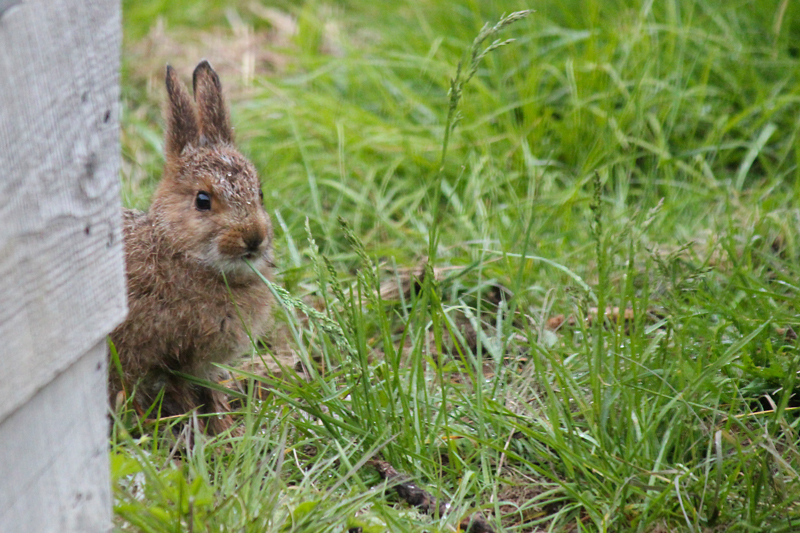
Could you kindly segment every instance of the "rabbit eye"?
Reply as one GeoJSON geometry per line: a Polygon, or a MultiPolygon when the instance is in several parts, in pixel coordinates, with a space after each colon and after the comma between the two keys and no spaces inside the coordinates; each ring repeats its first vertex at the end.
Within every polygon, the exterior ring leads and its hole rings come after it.
{"type": "Polygon", "coordinates": [[[263,190],[259,190],[259,196],[260,200],[262,200],[263,202],[264,196],[263,190]]]}
{"type": "Polygon", "coordinates": [[[204,191],[197,192],[196,200],[195,204],[197,209],[201,211],[207,211],[211,209],[211,199],[210,194],[204,191]]]}

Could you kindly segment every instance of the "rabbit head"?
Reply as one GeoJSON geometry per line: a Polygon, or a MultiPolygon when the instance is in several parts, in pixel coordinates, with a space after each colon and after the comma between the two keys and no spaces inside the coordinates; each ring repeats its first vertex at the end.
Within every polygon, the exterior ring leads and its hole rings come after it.
{"type": "Polygon", "coordinates": [[[245,260],[260,270],[271,264],[272,229],[270,219],[263,206],[263,193],[255,168],[233,145],[233,135],[218,76],[207,61],[202,60],[195,69],[193,75],[194,104],[172,68],[167,65],[166,80],[168,99],[166,115],[165,169],[163,178],[154,196],[150,211],[155,226],[174,250],[228,275],[245,275],[252,273],[245,260]]]}

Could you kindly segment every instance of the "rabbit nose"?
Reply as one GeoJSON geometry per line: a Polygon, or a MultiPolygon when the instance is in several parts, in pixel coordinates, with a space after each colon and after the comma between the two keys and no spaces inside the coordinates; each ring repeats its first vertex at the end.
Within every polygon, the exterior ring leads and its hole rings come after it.
{"type": "Polygon", "coordinates": [[[244,242],[248,252],[257,252],[263,241],[264,237],[258,233],[254,233],[244,237],[244,242]]]}

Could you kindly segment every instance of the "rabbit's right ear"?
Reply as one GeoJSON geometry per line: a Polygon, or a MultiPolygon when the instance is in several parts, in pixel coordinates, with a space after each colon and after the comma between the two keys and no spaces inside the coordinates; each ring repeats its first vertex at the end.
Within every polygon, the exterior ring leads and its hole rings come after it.
{"type": "Polygon", "coordinates": [[[199,138],[199,131],[195,111],[190,97],[171,66],[167,64],[166,71],[166,86],[169,100],[167,112],[166,153],[167,158],[179,156],[184,147],[189,144],[198,144],[199,138]]]}

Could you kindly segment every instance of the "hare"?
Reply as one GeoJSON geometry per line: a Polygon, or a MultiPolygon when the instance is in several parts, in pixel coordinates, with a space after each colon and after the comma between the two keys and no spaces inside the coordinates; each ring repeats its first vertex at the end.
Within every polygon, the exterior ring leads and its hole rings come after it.
{"type": "MultiPolygon", "coordinates": [[[[196,66],[192,77],[195,106],[171,66],[166,67],[167,110],[164,172],[148,212],[123,210],[129,315],[111,334],[123,371],[122,381],[114,365],[110,365],[110,396],[112,400],[123,387],[130,393],[135,384],[138,407],[148,408],[163,389],[160,416],[180,415],[196,408],[204,414],[229,411],[225,395],[183,380],[177,373],[213,380],[219,377],[214,363],[226,363],[246,352],[252,340],[265,334],[270,325],[272,298],[268,288],[248,264],[268,278],[272,267],[272,225],[263,205],[263,192],[254,166],[234,147],[232,131],[218,76],[205,59],[196,66]]],[[[209,418],[208,430],[215,433],[225,430],[232,422],[229,415],[209,418]]]]}

